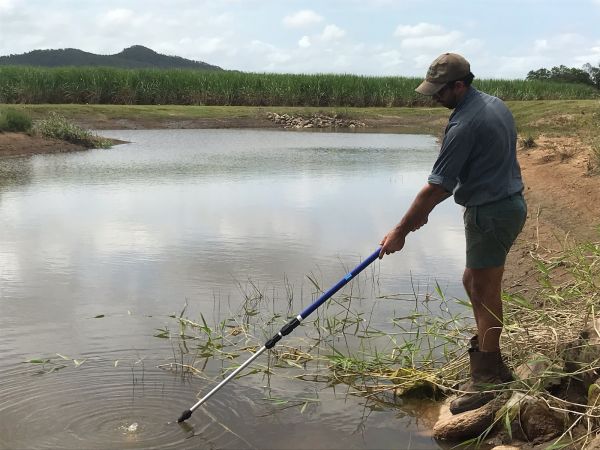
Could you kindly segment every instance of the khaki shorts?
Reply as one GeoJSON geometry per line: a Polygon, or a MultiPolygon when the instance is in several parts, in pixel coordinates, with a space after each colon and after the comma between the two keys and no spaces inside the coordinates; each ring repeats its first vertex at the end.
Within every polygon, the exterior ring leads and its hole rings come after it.
{"type": "Polygon", "coordinates": [[[497,267],[504,265],[509,251],[516,238],[522,229],[526,220],[527,208],[525,201],[521,193],[518,193],[499,201],[479,206],[466,207],[464,214],[464,219],[466,242],[466,267],[474,269],[497,267]]]}

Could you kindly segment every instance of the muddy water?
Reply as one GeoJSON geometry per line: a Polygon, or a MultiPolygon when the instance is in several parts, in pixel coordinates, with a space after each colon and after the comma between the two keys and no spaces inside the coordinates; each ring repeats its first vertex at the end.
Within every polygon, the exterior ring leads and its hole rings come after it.
{"type": "MultiPolygon", "coordinates": [[[[200,377],[185,376],[162,366],[182,357],[180,341],[154,337],[162,330],[178,330],[170,315],[179,314],[187,303],[186,316],[217,322],[238,309],[250,292],[268,293],[270,309],[297,313],[313,300],[314,287],[306,275],[329,287],[376,248],[381,237],[398,219],[425,179],[438,150],[433,137],[385,134],[300,133],[265,130],[165,130],[161,131],[105,131],[101,134],[132,142],[111,149],[0,160],[0,448],[400,448],[429,448],[437,446],[428,436],[427,403],[377,407],[341,388],[284,377],[247,376],[230,383],[182,426],[171,423],[217,380],[222,369],[242,361],[207,360],[200,377]]],[[[463,296],[458,283],[464,262],[461,210],[449,200],[436,209],[427,227],[409,239],[405,251],[376,263],[367,271],[356,307],[368,314],[372,325],[385,330],[391,319],[410,311],[414,302],[391,301],[380,294],[428,292],[436,280],[449,296],[463,296]]]]}

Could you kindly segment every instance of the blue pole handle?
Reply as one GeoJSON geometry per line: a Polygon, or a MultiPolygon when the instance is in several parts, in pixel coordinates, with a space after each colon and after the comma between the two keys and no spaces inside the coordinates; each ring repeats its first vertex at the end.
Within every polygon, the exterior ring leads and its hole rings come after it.
{"type": "Polygon", "coordinates": [[[323,294],[312,304],[299,314],[303,320],[318,308],[357,275],[378,258],[382,247],[380,247],[366,259],[341,279],[338,283],[323,294]]]}

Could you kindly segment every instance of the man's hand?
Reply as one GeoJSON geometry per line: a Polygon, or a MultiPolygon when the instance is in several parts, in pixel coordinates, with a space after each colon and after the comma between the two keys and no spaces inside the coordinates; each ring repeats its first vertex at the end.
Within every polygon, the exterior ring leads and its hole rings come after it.
{"type": "Polygon", "coordinates": [[[405,244],[406,232],[402,231],[400,227],[395,227],[386,234],[380,243],[382,247],[379,255],[379,259],[383,258],[383,256],[389,254],[402,250],[405,244]]]}
{"type": "Polygon", "coordinates": [[[380,244],[382,247],[379,256],[379,260],[385,255],[399,251],[405,246],[405,238],[409,232],[417,230],[427,223],[429,214],[437,204],[449,197],[451,194],[445,191],[443,187],[433,184],[426,184],[417,195],[406,213],[398,225],[385,235],[380,244]]]}

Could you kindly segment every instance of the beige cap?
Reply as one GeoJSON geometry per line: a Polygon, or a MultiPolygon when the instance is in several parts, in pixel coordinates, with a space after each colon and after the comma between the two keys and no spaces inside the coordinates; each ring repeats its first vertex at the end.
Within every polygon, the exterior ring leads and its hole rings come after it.
{"type": "Polygon", "coordinates": [[[429,68],[425,79],[414,91],[426,95],[433,95],[439,91],[446,83],[462,79],[469,75],[470,71],[470,64],[465,58],[458,54],[452,53],[444,53],[433,61],[429,68]]]}

